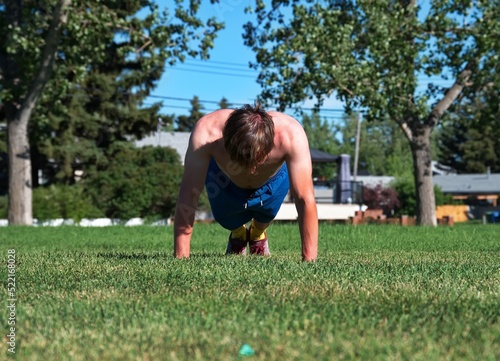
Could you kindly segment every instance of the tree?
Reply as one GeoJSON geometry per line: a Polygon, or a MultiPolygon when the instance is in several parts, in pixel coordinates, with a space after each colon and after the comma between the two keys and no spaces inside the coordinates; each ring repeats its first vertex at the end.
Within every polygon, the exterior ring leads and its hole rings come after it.
{"type": "Polygon", "coordinates": [[[200,102],[198,97],[194,96],[190,103],[191,104],[190,113],[188,116],[182,115],[177,118],[177,131],[189,132],[193,130],[195,125],[199,119],[205,115],[202,111],[204,108],[200,102]]]}
{"type": "Polygon", "coordinates": [[[298,104],[306,97],[317,99],[319,108],[324,98],[336,92],[348,109],[366,109],[366,120],[379,120],[389,118],[398,124],[408,140],[411,148],[416,196],[417,223],[421,225],[436,225],[434,188],[432,183],[431,134],[442,116],[459,97],[466,87],[480,88],[492,83],[491,77],[498,70],[500,42],[497,35],[500,30],[498,1],[485,1],[459,0],[453,1],[433,0],[427,8],[419,7],[416,0],[367,0],[304,2],[297,0],[275,0],[269,10],[262,0],[257,0],[255,11],[257,20],[255,25],[250,22],[245,25],[244,42],[256,52],[256,67],[261,69],[258,80],[263,87],[262,99],[276,101],[281,109],[298,104]],[[431,80],[424,91],[419,86],[419,80],[427,76],[431,80]],[[442,86],[435,82],[436,76],[448,80],[450,85],[442,86]]]}
{"type": "Polygon", "coordinates": [[[449,116],[445,118],[439,130],[439,142],[440,156],[439,161],[443,164],[451,167],[459,173],[485,173],[489,167],[491,172],[500,172],[500,96],[497,89],[488,89],[474,95],[468,94],[462,102],[452,107],[449,116]]]}
{"type": "MultiPolygon", "coordinates": [[[[29,133],[31,127],[30,120],[40,99],[48,87],[49,80],[53,82],[51,95],[58,95],[50,100],[55,108],[61,105],[60,100],[68,91],[78,86],[85,75],[94,70],[91,64],[104,60],[111,47],[116,46],[116,52],[129,58],[145,57],[140,70],[144,72],[161,73],[163,67],[153,67],[159,57],[172,64],[189,56],[198,56],[205,58],[221,25],[211,18],[205,23],[196,17],[200,1],[190,2],[186,9],[182,1],[176,1],[174,18],[166,10],[160,14],[158,7],[153,1],[129,1],[125,2],[64,0],[50,1],[43,4],[34,1],[24,2],[6,0],[0,4],[0,30],[3,35],[0,41],[0,97],[2,101],[0,112],[5,116],[8,128],[9,183],[9,224],[32,224],[32,182],[29,133]],[[141,22],[136,12],[145,8],[148,12],[141,22]],[[50,79],[53,69],[56,74],[50,79]],[[156,50],[148,52],[150,46],[156,50]]],[[[150,87],[135,86],[134,92],[140,96],[146,94],[150,87]]],[[[119,74],[125,79],[127,74],[119,74]]]]}
{"type": "Polygon", "coordinates": [[[9,195],[9,223],[16,224],[32,224],[32,189],[30,151],[28,136],[28,123],[31,116],[46,84],[50,78],[52,67],[56,57],[56,51],[62,29],[68,18],[70,0],[59,0],[54,9],[54,14],[48,26],[44,29],[37,20],[41,14],[30,15],[20,2],[6,0],[4,6],[0,22],[3,34],[7,34],[3,39],[0,56],[2,97],[8,126],[9,195]],[[28,36],[39,30],[46,30],[46,39],[41,56],[37,57],[41,60],[40,65],[34,64],[29,64],[32,76],[26,79],[31,85],[22,84],[22,78],[25,64],[21,60],[26,54],[26,48],[35,45],[28,42],[28,36]],[[31,23],[39,29],[31,29],[27,34],[22,34],[23,19],[30,16],[36,19],[31,23]],[[7,92],[10,87],[11,92],[7,92]]]}
{"type": "Polygon", "coordinates": [[[220,109],[226,109],[230,108],[232,104],[230,103],[229,102],[224,96],[220,101],[219,104],[218,103],[220,109]]]}
{"type": "MultiPolygon", "coordinates": [[[[155,82],[161,75],[161,70],[164,60],[160,56],[155,60],[157,71],[143,72],[144,58],[125,60],[126,55],[117,54],[117,46],[111,44],[103,61],[90,62],[90,70],[80,82],[79,87],[71,90],[65,95],[50,96],[59,100],[59,106],[51,106],[49,97],[45,96],[40,100],[38,114],[34,114],[30,130],[31,156],[33,175],[33,187],[37,186],[37,173],[42,170],[46,184],[59,183],[71,184],[75,182],[75,172],[85,172],[99,162],[105,161],[105,149],[114,142],[127,140],[131,138],[139,138],[154,129],[158,121],[159,104],[142,108],[140,104],[155,82]],[[144,92],[134,92],[135,87],[142,87],[144,92]]],[[[49,82],[47,94],[52,92],[49,82]]],[[[151,58],[147,57],[147,62],[151,64],[151,58]]]]}
{"type": "MultiPolygon", "coordinates": [[[[391,186],[397,194],[399,205],[395,210],[395,215],[399,216],[404,215],[415,216],[416,204],[416,198],[415,185],[411,178],[407,176],[397,177],[392,183],[391,186]]],[[[434,186],[434,191],[436,198],[436,205],[455,204],[455,202],[450,194],[444,194],[439,186],[434,186]]]]}
{"type": "MultiPolygon", "coordinates": [[[[313,113],[310,115],[304,113],[302,116],[302,125],[307,136],[310,147],[332,154],[339,154],[339,143],[335,136],[335,128],[325,119],[322,120],[317,113],[313,113]]],[[[313,163],[313,177],[325,177],[329,180],[333,178],[336,164],[328,163],[313,163]]]]}
{"type": "MultiPolygon", "coordinates": [[[[386,158],[392,150],[392,141],[393,136],[390,125],[386,122],[382,122],[376,123],[372,122],[362,121],[360,125],[359,158],[359,164],[358,168],[363,169],[373,175],[384,175],[389,174],[386,170],[386,158]]],[[[354,154],[356,145],[357,127],[359,114],[353,113],[348,115],[344,115],[341,123],[337,127],[337,131],[340,135],[342,140],[342,144],[339,151],[344,154],[354,154]]],[[[351,156],[352,166],[354,166],[354,157],[351,156]]]]}

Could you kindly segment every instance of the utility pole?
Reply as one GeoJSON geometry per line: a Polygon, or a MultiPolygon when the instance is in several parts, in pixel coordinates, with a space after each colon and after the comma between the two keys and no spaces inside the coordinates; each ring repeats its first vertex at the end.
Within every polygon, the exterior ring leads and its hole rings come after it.
{"type": "Polygon", "coordinates": [[[358,171],[359,151],[360,138],[361,122],[361,113],[358,113],[357,120],[357,129],[356,134],[355,151],[354,167],[353,176],[353,181],[356,182],[357,175],[358,171]]]}

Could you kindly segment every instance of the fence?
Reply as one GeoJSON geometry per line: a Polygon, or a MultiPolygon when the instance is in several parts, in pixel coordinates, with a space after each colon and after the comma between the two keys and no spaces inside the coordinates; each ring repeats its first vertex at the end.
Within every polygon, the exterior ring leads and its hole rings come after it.
{"type": "Polygon", "coordinates": [[[315,187],[315,196],[317,203],[351,204],[357,204],[362,205],[362,196],[363,182],[353,181],[339,182],[334,180],[327,182],[316,182],[315,187]]]}

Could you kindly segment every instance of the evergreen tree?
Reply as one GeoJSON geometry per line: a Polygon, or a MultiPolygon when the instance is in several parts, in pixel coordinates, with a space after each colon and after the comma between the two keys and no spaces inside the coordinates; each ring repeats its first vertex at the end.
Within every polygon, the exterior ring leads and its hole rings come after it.
{"type": "Polygon", "coordinates": [[[227,109],[231,107],[231,103],[229,103],[227,99],[224,97],[220,100],[219,104],[218,104],[220,109],[227,109]]]}
{"type": "MultiPolygon", "coordinates": [[[[302,115],[302,124],[308,139],[310,148],[314,148],[334,155],[339,155],[339,143],[336,136],[334,127],[325,119],[322,120],[318,114],[313,112],[311,115],[305,114],[302,115]]],[[[330,163],[313,163],[313,178],[325,178],[329,180],[335,176],[336,164],[330,163]]]]}
{"type": "Polygon", "coordinates": [[[182,115],[178,117],[176,122],[177,124],[177,131],[187,132],[191,132],[194,128],[195,125],[199,119],[205,115],[202,111],[204,108],[200,102],[198,96],[194,96],[190,102],[191,106],[189,115],[182,115]]]}
{"type": "Polygon", "coordinates": [[[453,107],[451,113],[444,121],[439,130],[439,144],[440,154],[439,161],[443,164],[451,167],[459,173],[485,173],[489,167],[491,172],[500,172],[500,96],[494,88],[476,95],[467,97],[453,107]]]}

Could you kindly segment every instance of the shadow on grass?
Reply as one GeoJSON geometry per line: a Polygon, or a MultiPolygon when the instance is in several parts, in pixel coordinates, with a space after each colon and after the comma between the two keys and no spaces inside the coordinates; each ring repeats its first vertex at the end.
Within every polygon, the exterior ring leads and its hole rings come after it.
{"type": "Polygon", "coordinates": [[[227,256],[222,252],[195,252],[191,254],[190,258],[223,258],[227,256]]]}
{"type": "MultiPolygon", "coordinates": [[[[147,253],[127,252],[99,252],[96,256],[107,259],[128,260],[141,260],[174,259],[172,253],[168,252],[147,253]]],[[[192,253],[189,259],[215,259],[213,258],[221,259],[227,257],[224,253],[220,252],[202,252],[200,253],[192,253]]],[[[237,257],[235,256],[228,256],[231,257],[237,257]]]]}
{"type": "Polygon", "coordinates": [[[145,260],[160,259],[164,259],[173,256],[167,252],[151,253],[137,253],[115,252],[99,252],[96,256],[107,259],[130,260],[145,260]]]}

